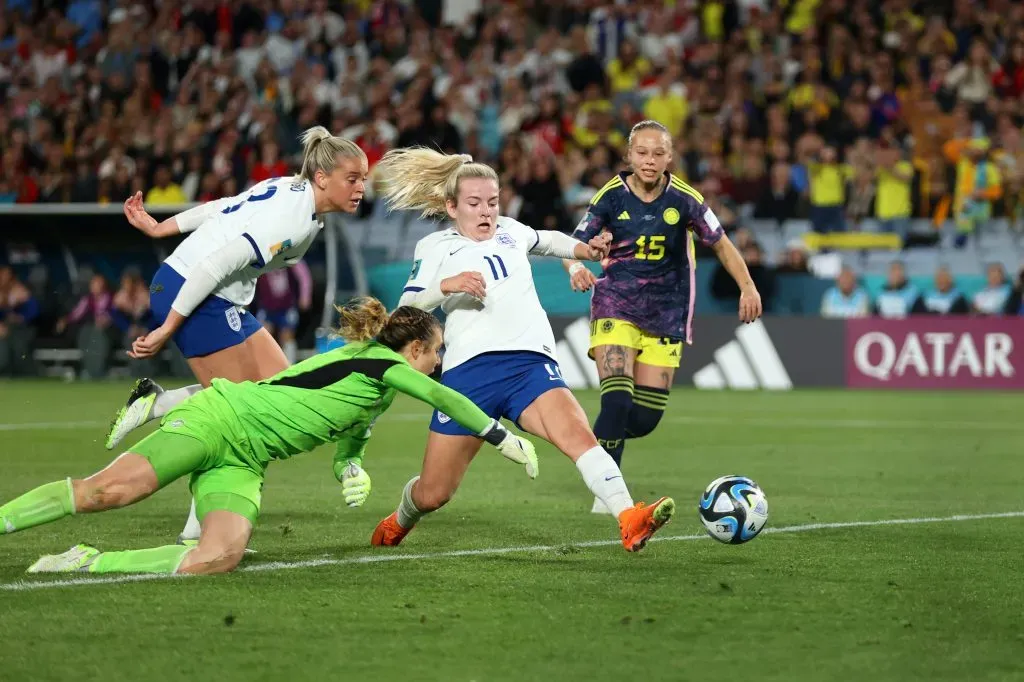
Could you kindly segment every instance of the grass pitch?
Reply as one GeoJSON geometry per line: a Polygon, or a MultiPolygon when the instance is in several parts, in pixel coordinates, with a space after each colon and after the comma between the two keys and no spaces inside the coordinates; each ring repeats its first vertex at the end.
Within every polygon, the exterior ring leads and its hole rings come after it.
{"type": "MultiPolygon", "coordinates": [[[[584,680],[707,680],[742,675],[764,680],[1024,680],[1024,583],[1020,567],[1024,517],[949,518],[1024,511],[1020,459],[1024,436],[1024,396],[1017,394],[956,394],[813,392],[739,394],[674,392],[666,419],[656,433],[627,447],[624,472],[636,499],[672,494],[681,509],[662,537],[637,556],[621,551],[611,518],[589,515],[590,497],[567,459],[543,445],[540,477],[535,481],[485,447],[450,506],[424,521],[397,551],[377,552],[367,545],[374,524],[395,508],[402,486],[418,469],[426,434],[427,408],[403,399],[378,423],[365,463],[375,490],[361,510],[344,507],[327,449],[270,466],[262,516],[242,572],[226,576],[81,584],[91,577],[27,577],[22,572],[37,557],[85,540],[107,550],[173,543],[189,506],[182,482],[129,509],[72,519],[0,539],[0,679],[207,680],[584,680]],[[727,472],[750,476],[761,484],[770,500],[772,532],[736,548],[701,539],[695,502],[706,483],[727,472]],[[929,522],[828,528],[831,524],[926,518],[929,522]]],[[[126,393],[126,384],[0,383],[0,502],[46,481],[92,473],[111,459],[101,445],[107,419],[126,393]]],[[[596,415],[597,395],[580,394],[590,416],[596,415]]]]}

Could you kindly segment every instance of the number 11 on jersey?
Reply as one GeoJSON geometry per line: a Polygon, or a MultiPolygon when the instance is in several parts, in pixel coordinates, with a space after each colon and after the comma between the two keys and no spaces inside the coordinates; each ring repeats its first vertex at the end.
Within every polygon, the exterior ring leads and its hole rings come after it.
{"type": "Polygon", "coordinates": [[[502,279],[508,277],[508,273],[501,257],[496,254],[492,256],[484,256],[484,258],[490,267],[493,276],[495,280],[502,279]],[[500,275],[499,277],[498,267],[500,267],[500,275]]]}

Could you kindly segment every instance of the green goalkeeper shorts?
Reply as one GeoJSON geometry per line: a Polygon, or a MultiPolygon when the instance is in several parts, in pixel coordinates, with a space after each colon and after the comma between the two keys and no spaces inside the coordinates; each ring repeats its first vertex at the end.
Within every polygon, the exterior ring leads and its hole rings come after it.
{"type": "Polygon", "coordinates": [[[228,447],[212,447],[199,438],[161,428],[137,443],[130,451],[145,457],[150,462],[157,476],[160,489],[187,474],[191,474],[189,486],[196,504],[197,515],[200,521],[211,511],[228,511],[241,515],[254,525],[259,515],[264,474],[242,460],[228,447]]]}

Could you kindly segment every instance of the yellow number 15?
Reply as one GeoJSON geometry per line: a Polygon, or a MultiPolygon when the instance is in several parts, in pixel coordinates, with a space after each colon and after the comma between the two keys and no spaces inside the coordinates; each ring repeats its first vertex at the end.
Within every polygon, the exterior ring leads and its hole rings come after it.
{"type": "Polygon", "coordinates": [[[659,260],[663,258],[665,254],[665,248],[663,243],[665,239],[665,235],[658,235],[654,236],[641,236],[636,240],[637,250],[635,258],[643,260],[659,260]]]}

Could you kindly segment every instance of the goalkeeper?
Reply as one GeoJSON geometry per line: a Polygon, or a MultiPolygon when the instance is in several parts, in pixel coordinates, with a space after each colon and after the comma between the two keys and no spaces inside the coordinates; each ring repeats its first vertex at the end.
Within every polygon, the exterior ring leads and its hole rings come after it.
{"type": "Polygon", "coordinates": [[[164,415],[160,427],[91,478],[61,480],[43,485],[0,507],[0,533],[12,533],[80,513],[95,512],[132,505],[188,473],[202,529],[198,546],[173,545],[139,550],[104,552],[79,544],[62,554],[41,557],[28,572],[157,573],[219,573],[234,570],[242,557],[260,510],[262,487],[267,464],[337,441],[334,469],[349,506],[360,506],[370,492],[370,479],[360,466],[373,423],[400,391],[432,405],[499,449],[505,457],[524,465],[531,479],[537,475],[537,458],[531,443],[510,433],[462,395],[424,376],[437,368],[442,340],[440,324],[431,314],[411,307],[400,307],[389,316],[381,302],[369,297],[356,299],[340,309],[340,334],[353,343],[300,363],[262,382],[232,383],[221,379],[164,415]]]}

